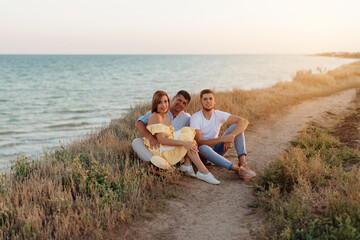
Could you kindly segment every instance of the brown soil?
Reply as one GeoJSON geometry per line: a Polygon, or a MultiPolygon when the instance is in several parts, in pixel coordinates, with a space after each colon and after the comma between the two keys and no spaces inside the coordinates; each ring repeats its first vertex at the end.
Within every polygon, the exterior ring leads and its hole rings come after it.
{"type": "MultiPolygon", "coordinates": [[[[209,170],[221,181],[221,185],[211,185],[193,178],[187,177],[182,178],[178,198],[166,200],[166,205],[162,211],[153,214],[149,217],[138,222],[128,229],[126,238],[141,239],[257,239],[255,233],[262,230],[266,224],[265,214],[256,208],[256,198],[253,194],[254,190],[253,184],[243,182],[233,173],[216,166],[210,166],[209,170]]],[[[251,168],[256,171],[260,171],[272,161],[276,159],[284,150],[290,146],[290,141],[297,136],[302,129],[310,122],[314,122],[332,116],[344,115],[348,106],[354,106],[351,102],[357,92],[353,89],[335,95],[304,102],[288,109],[281,114],[272,116],[253,125],[246,131],[248,162],[251,168]]],[[[358,128],[360,114],[349,117],[351,123],[347,129],[339,131],[338,135],[344,137],[353,132],[354,128],[358,128]]],[[[230,161],[237,163],[236,154],[233,149],[227,156],[230,161]]]]}

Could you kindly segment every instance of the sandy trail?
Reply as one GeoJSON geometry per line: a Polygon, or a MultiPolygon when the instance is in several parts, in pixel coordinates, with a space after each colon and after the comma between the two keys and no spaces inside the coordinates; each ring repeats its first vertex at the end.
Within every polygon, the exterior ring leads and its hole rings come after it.
{"type": "MultiPolygon", "coordinates": [[[[253,194],[253,185],[239,180],[235,174],[219,167],[212,166],[208,169],[221,181],[221,185],[211,185],[195,179],[184,177],[181,191],[178,198],[167,200],[167,207],[162,212],[156,213],[155,217],[150,220],[145,220],[137,224],[131,231],[135,231],[139,239],[253,239],[249,229],[255,230],[261,225],[261,221],[265,220],[263,214],[259,211],[249,207],[257,201],[253,194]]],[[[289,141],[296,137],[309,121],[315,121],[321,118],[329,112],[340,114],[345,110],[355,96],[355,88],[334,95],[304,102],[288,109],[279,115],[275,115],[252,126],[246,132],[248,159],[249,166],[256,171],[263,169],[268,163],[276,159],[284,150],[290,146],[289,141]]],[[[227,156],[230,161],[237,162],[236,153],[233,149],[227,156]]]]}

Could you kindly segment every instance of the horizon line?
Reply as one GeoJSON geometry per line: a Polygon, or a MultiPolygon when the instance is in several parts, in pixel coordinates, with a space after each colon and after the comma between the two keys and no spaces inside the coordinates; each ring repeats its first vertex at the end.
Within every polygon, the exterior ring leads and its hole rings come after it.
{"type": "Polygon", "coordinates": [[[78,55],[78,56],[82,55],[86,56],[87,55],[107,55],[111,56],[111,55],[115,56],[120,55],[128,55],[128,56],[132,55],[136,56],[136,55],[140,56],[149,55],[153,55],[164,56],[169,55],[167,56],[176,55],[180,56],[191,55],[198,56],[205,55],[203,56],[210,55],[230,55],[228,56],[235,55],[309,55],[320,54],[318,53],[188,53],[190,54],[170,53],[163,54],[161,53],[141,53],[137,54],[125,53],[117,53],[113,54],[103,53],[0,53],[0,55],[78,55]]]}

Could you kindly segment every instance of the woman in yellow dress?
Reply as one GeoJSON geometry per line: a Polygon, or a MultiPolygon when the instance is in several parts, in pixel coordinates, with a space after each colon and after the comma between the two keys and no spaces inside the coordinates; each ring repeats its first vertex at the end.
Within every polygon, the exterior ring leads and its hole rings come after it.
{"type": "Polygon", "coordinates": [[[192,170],[193,176],[212,184],[218,184],[220,183],[207,169],[200,159],[198,152],[197,145],[194,141],[195,133],[195,129],[188,127],[184,127],[180,130],[175,132],[173,127],[170,124],[170,119],[167,113],[168,113],[170,101],[166,92],[162,91],[156,91],[153,96],[151,110],[152,114],[151,114],[148,122],[147,129],[156,137],[160,144],[160,148],[156,149],[150,148],[150,144],[147,138],[144,138],[144,144],[155,157],[151,161],[157,165],[167,166],[168,165],[174,165],[180,161],[183,157],[187,156],[191,161],[185,161],[183,169],[192,169],[192,163],[194,163],[198,170],[196,176],[192,170]],[[156,157],[157,156],[163,157],[163,159],[156,157]],[[164,158],[166,162],[161,162],[164,158]]]}

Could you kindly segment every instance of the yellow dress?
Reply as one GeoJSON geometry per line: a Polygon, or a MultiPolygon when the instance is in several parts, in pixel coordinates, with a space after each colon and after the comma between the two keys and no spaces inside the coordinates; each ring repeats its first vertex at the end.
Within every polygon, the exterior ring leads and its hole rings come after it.
{"type": "MultiPolygon", "coordinates": [[[[167,160],[169,164],[173,165],[177,163],[186,155],[187,151],[186,147],[180,146],[169,146],[160,144],[160,148],[154,149],[150,148],[150,144],[148,138],[143,138],[144,144],[151,153],[156,156],[160,156],[167,160]]],[[[195,137],[195,129],[188,127],[184,127],[178,131],[174,131],[173,126],[167,126],[163,124],[159,123],[160,124],[156,124],[148,125],[147,128],[154,136],[157,133],[164,133],[166,137],[177,140],[188,141],[193,141],[195,137]]]]}

